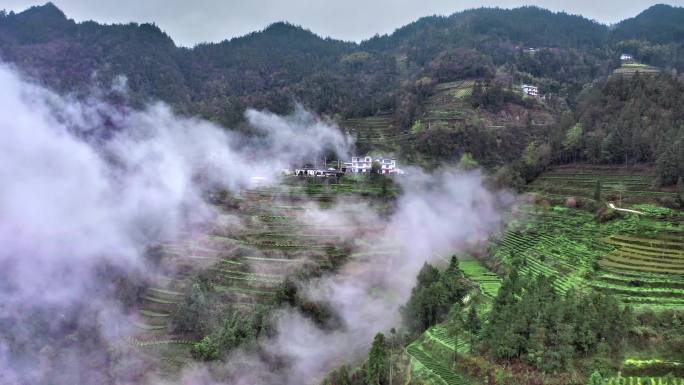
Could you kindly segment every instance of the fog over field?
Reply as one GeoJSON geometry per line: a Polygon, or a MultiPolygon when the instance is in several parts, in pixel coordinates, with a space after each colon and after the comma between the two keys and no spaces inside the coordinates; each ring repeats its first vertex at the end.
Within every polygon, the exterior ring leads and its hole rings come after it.
{"type": "MultiPolygon", "coordinates": [[[[4,64],[0,69],[0,82],[4,85],[0,95],[0,179],[4,188],[0,191],[0,227],[2,278],[0,293],[0,382],[11,384],[36,383],[125,383],[144,376],[146,368],[125,352],[121,340],[132,333],[124,306],[114,296],[126,279],[151,279],[156,269],[143,257],[149,244],[174,238],[184,231],[201,231],[214,216],[213,207],[204,200],[207,190],[219,188],[237,191],[248,186],[251,176],[261,175],[274,184],[281,169],[332,150],[345,156],[352,152],[353,143],[333,124],[300,108],[293,115],[282,117],[263,111],[249,110],[245,117],[258,136],[249,137],[223,129],[206,121],[174,115],[168,107],[160,103],[137,110],[109,105],[103,95],[125,92],[125,80],[116,89],[103,91],[84,99],[58,95],[39,86],[4,64]]],[[[415,168],[401,182],[405,191],[390,219],[377,217],[364,203],[322,209],[312,202],[304,217],[312,223],[362,223],[379,229],[371,241],[396,250],[389,258],[354,258],[336,274],[299,284],[309,298],[330,304],[342,321],[341,327],[332,331],[320,329],[297,312],[286,308],[276,313],[277,336],[260,344],[273,355],[286,357],[288,364],[274,373],[249,352],[239,352],[225,360],[221,370],[194,369],[185,373],[183,383],[217,382],[243,384],[259,382],[298,384],[319,380],[340,361],[355,363],[365,354],[374,334],[399,325],[398,309],[407,299],[418,271],[426,260],[439,263],[441,255],[478,246],[501,225],[500,207],[510,203],[509,195],[489,193],[482,185],[481,174],[447,169],[428,174],[415,168]]],[[[149,383],[162,381],[148,376],[149,383]]]]}

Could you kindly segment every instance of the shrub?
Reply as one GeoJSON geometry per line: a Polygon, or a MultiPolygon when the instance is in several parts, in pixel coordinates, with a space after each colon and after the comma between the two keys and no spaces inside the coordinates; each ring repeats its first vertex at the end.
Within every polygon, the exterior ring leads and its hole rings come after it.
{"type": "Polygon", "coordinates": [[[194,344],[191,349],[191,353],[194,358],[201,360],[207,361],[217,359],[219,355],[219,347],[217,342],[209,336],[205,336],[201,341],[194,344]]]}

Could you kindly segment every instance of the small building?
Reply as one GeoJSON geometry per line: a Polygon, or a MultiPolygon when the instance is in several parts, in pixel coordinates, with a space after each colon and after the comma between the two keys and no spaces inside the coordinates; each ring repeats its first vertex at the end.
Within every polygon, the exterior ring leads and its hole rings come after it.
{"type": "Polygon", "coordinates": [[[537,97],[539,96],[539,92],[538,87],[531,85],[527,84],[523,84],[521,87],[524,94],[528,96],[537,97]]]}
{"type": "Polygon", "coordinates": [[[537,48],[531,47],[529,47],[525,49],[525,52],[528,54],[533,55],[537,52],[537,48]]]}
{"type": "Polygon", "coordinates": [[[404,173],[396,167],[396,160],[391,158],[378,157],[374,158],[370,156],[353,156],[351,162],[345,162],[346,173],[363,173],[370,172],[374,162],[378,162],[380,166],[379,174],[387,174],[404,173]]]}
{"type": "Polygon", "coordinates": [[[620,56],[620,60],[623,62],[631,62],[634,60],[633,56],[629,54],[624,53],[620,56]]]}
{"type": "Polygon", "coordinates": [[[318,177],[323,178],[333,177],[337,176],[337,171],[334,169],[319,169],[315,168],[303,167],[304,168],[294,169],[294,176],[314,177],[318,177]]]}

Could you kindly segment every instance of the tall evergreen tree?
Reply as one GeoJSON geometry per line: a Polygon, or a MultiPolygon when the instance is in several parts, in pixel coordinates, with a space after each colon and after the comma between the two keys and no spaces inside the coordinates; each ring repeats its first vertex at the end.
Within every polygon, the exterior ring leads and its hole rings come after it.
{"type": "Polygon", "coordinates": [[[387,360],[388,358],[384,334],[378,333],[374,338],[369,354],[366,371],[366,385],[382,385],[386,384],[387,372],[388,364],[387,360]]]}
{"type": "Polygon", "coordinates": [[[475,348],[475,344],[478,335],[481,329],[481,321],[477,313],[476,307],[473,303],[470,307],[465,324],[466,329],[470,332],[470,347],[472,353],[475,348]]]}
{"type": "Polygon", "coordinates": [[[466,325],[467,330],[474,334],[478,334],[481,329],[481,322],[477,313],[477,308],[473,305],[471,305],[467,316],[466,325]]]}
{"type": "Polygon", "coordinates": [[[467,289],[462,279],[463,275],[459,267],[458,259],[454,254],[450,260],[449,267],[440,275],[440,282],[444,290],[445,301],[444,306],[447,306],[442,309],[441,313],[446,314],[454,303],[460,303],[467,292],[467,289]]]}

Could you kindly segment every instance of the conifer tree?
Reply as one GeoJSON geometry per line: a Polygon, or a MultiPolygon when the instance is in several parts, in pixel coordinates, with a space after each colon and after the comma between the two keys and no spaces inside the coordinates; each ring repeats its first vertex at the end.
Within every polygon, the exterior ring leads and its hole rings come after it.
{"type": "Polygon", "coordinates": [[[476,307],[474,305],[470,307],[467,317],[466,327],[471,333],[476,334],[480,331],[481,327],[481,322],[477,313],[476,307]]]}
{"type": "Polygon", "coordinates": [[[481,322],[477,313],[476,308],[473,303],[470,308],[467,317],[465,326],[467,330],[471,333],[470,344],[471,353],[474,351],[474,346],[477,336],[481,329],[481,322]]]}
{"type": "Polygon", "coordinates": [[[387,369],[387,353],[384,334],[378,333],[375,337],[370,350],[367,364],[366,377],[366,385],[383,385],[386,383],[387,369]]]}
{"type": "Polygon", "coordinates": [[[454,254],[451,258],[449,265],[445,272],[441,274],[440,279],[441,286],[444,290],[443,295],[444,301],[442,301],[444,306],[441,310],[441,313],[446,314],[454,303],[460,303],[467,292],[467,289],[462,280],[462,273],[459,267],[458,259],[454,254]]]}

